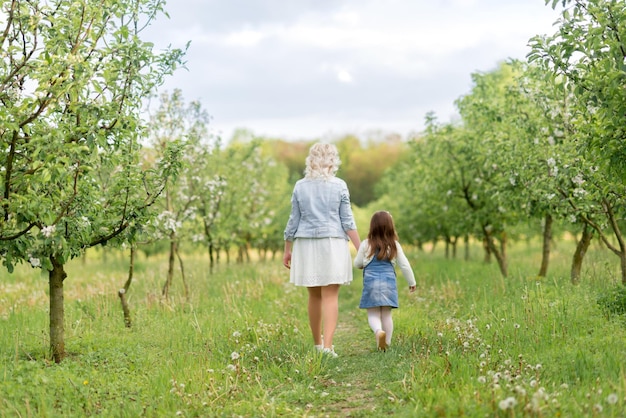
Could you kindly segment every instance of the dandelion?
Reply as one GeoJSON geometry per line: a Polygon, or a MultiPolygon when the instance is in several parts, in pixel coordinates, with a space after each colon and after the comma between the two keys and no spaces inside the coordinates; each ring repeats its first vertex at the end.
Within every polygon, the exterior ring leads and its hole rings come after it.
{"type": "Polygon", "coordinates": [[[482,384],[486,383],[486,377],[484,376],[479,376],[477,379],[478,382],[482,384]]]}
{"type": "Polygon", "coordinates": [[[232,371],[236,371],[236,366],[232,364],[230,364],[226,366],[227,370],[232,371]]]}
{"type": "Polygon", "coordinates": [[[613,405],[617,403],[618,401],[618,395],[614,393],[612,393],[608,395],[607,399],[607,403],[613,405]]]}
{"type": "Polygon", "coordinates": [[[499,402],[499,407],[502,411],[503,410],[513,409],[516,404],[517,404],[517,400],[513,397],[509,397],[505,399],[504,399],[499,402]]]}
{"type": "Polygon", "coordinates": [[[237,352],[232,352],[231,355],[231,360],[233,360],[234,361],[239,359],[240,358],[240,354],[237,352]]]}
{"type": "Polygon", "coordinates": [[[232,335],[235,338],[237,338],[241,336],[241,333],[238,331],[234,331],[232,335]]]}
{"type": "Polygon", "coordinates": [[[520,324],[515,323],[514,326],[515,329],[519,329],[520,328],[520,324]]]}

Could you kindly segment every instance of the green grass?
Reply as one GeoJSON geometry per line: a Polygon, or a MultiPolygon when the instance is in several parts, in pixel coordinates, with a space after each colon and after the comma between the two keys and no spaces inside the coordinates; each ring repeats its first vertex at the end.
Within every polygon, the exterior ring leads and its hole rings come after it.
{"type": "Polygon", "coordinates": [[[537,279],[539,247],[520,243],[509,249],[510,275],[504,280],[495,264],[484,265],[480,248],[472,248],[471,260],[444,259],[441,248],[425,252],[407,251],[415,270],[419,289],[410,296],[403,277],[399,277],[401,308],[394,311],[395,330],[391,350],[378,353],[364,311],[358,309],[362,273],[355,271],[355,283],[340,290],[340,323],[334,341],[339,358],[323,358],[313,351],[306,313],[306,291],[288,284],[288,273],[278,260],[241,265],[221,265],[210,275],[206,258],[197,254],[184,259],[191,294],[185,301],[180,277],[176,277],[168,302],[160,297],[166,269],[164,258],[140,258],[129,294],[133,326],[126,329],[117,292],[126,279],[127,260],[121,254],[94,252],[85,260],[71,261],[65,285],[67,359],[57,365],[48,359],[47,278],[34,270],[19,267],[14,274],[0,276],[0,417],[32,417],[101,416],[114,417],[209,416],[300,417],[441,416],[622,417],[626,410],[626,331],[621,313],[609,314],[598,301],[614,292],[620,277],[617,258],[595,246],[587,255],[581,286],[572,286],[568,280],[572,243],[561,242],[555,250],[548,277],[537,279]]]}

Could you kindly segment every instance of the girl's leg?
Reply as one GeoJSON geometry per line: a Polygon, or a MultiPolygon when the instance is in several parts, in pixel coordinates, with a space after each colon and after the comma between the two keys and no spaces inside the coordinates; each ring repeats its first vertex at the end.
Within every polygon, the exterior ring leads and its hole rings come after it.
{"type": "Polygon", "coordinates": [[[374,333],[378,332],[378,331],[383,329],[381,317],[381,307],[376,307],[374,308],[368,308],[367,310],[368,322],[370,327],[374,333]]]}
{"type": "Polygon", "coordinates": [[[384,329],[384,324],[382,321],[382,312],[385,307],[377,307],[373,308],[367,308],[368,317],[368,321],[370,328],[374,331],[377,345],[378,349],[385,351],[387,347],[387,340],[386,333],[384,329]]]}
{"type": "Polygon", "coordinates": [[[321,315],[323,326],[324,343],[324,348],[333,349],[333,339],[338,320],[338,301],[340,285],[329,285],[327,286],[321,287],[321,315]]]}
{"type": "Polygon", "coordinates": [[[309,296],[308,303],[308,313],[310,326],[315,346],[322,346],[322,335],[321,331],[322,323],[322,294],[321,287],[307,287],[309,296]]]}
{"type": "Polygon", "coordinates": [[[386,341],[387,345],[390,345],[393,332],[393,328],[392,309],[391,307],[386,306],[381,308],[381,314],[382,328],[386,334],[386,341]]]}

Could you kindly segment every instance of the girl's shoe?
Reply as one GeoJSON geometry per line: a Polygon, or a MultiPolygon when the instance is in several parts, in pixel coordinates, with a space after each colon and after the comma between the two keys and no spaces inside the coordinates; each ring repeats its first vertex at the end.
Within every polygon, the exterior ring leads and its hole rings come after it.
{"type": "Polygon", "coordinates": [[[386,341],[386,335],[385,331],[381,330],[380,330],[376,332],[377,348],[382,351],[386,351],[387,347],[388,347],[386,341]]]}

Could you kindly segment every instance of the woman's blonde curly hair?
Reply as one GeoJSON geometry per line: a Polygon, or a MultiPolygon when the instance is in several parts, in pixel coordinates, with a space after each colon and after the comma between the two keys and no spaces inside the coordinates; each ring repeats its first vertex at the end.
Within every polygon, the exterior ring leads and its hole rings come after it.
{"type": "Polygon", "coordinates": [[[305,161],[306,165],[304,172],[306,178],[329,178],[335,176],[341,162],[336,145],[325,143],[315,143],[310,149],[305,161]]]}

